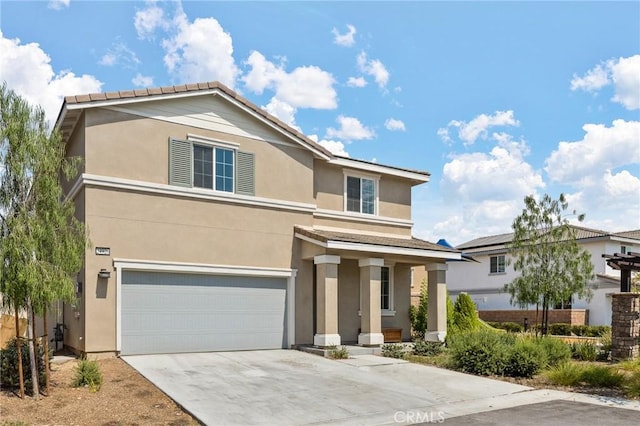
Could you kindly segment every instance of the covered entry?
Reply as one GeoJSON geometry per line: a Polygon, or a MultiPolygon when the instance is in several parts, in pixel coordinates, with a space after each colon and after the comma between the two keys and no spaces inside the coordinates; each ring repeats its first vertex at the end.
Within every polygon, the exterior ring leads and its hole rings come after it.
{"type": "Polygon", "coordinates": [[[120,271],[119,335],[120,351],[122,355],[193,352],[268,349],[286,348],[288,344],[287,309],[287,279],[280,277],[225,275],[163,271],[125,270],[120,271]]]}

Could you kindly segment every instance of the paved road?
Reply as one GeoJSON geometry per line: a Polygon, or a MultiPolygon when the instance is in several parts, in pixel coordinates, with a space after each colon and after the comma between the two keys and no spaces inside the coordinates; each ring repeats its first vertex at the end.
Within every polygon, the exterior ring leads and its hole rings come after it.
{"type": "MultiPolygon", "coordinates": [[[[339,425],[406,424],[444,421],[448,424],[463,424],[485,421],[489,424],[513,424],[508,421],[515,417],[508,411],[493,411],[517,407],[524,414],[518,418],[529,421],[545,409],[531,414],[526,410],[536,410],[535,404],[559,400],[568,407],[578,407],[585,403],[596,412],[609,403],[570,393],[547,390],[538,390],[514,384],[371,355],[364,355],[338,361],[292,350],[228,352],[189,354],[125,356],[124,360],[131,365],[193,415],[207,425],[247,425],[274,424],[283,425],[324,424],[339,425]]],[[[637,411],[631,411],[640,421],[640,401],[632,405],[637,411]]],[[[579,419],[582,424],[597,424],[588,417],[579,419]]],[[[538,417],[537,425],[548,424],[538,417]]]]}

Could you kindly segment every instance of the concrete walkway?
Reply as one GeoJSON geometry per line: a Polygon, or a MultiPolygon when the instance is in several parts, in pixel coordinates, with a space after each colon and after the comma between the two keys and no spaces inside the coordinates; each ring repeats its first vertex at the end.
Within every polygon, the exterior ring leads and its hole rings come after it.
{"type": "Polygon", "coordinates": [[[284,425],[322,424],[355,425],[427,423],[439,420],[538,403],[561,400],[628,408],[640,411],[640,401],[633,402],[600,400],[590,396],[546,390],[534,390],[528,387],[372,355],[360,355],[347,360],[332,360],[292,350],[228,352],[189,354],[127,356],[122,358],[198,419],[208,425],[241,425],[277,424],[284,425]]]}

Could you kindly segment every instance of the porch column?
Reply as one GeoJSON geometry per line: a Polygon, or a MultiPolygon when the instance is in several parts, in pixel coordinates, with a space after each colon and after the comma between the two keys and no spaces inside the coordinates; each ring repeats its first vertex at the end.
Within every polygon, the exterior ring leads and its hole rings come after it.
{"type": "Polygon", "coordinates": [[[384,264],[384,259],[376,258],[359,259],[360,275],[361,324],[361,331],[358,337],[358,344],[366,346],[372,346],[379,345],[384,343],[384,337],[381,331],[381,268],[384,264]]]}
{"type": "Polygon", "coordinates": [[[341,344],[341,338],[338,332],[338,266],[340,263],[340,257],[332,255],[322,255],[313,257],[317,272],[316,277],[316,284],[317,288],[316,297],[316,319],[317,329],[314,338],[314,345],[324,347],[333,346],[337,346],[341,344]]]}
{"type": "Polygon", "coordinates": [[[426,265],[428,276],[428,308],[427,329],[425,335],[425,340],[430,341],[444,341],[447,330],[447,316],[446,307],[447,303],[446,276],[447,265],[444,263],[433,263],[426,265]]]}

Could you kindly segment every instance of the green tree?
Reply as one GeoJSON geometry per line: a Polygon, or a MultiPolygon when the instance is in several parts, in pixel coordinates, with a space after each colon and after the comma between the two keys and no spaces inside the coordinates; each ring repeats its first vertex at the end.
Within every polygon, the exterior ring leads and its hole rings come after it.
{"type": "MultiPolygon", "coordinates": [[[[0,158],[3,168],[0,177],[0,290],[5,307],[13,309],[17,318],[19,310],[26,310],[30,322],[28,335],[34,337],[32,315],[42,315],[46,334],[48,327],[46,320],[47,309],[55,300],[74,301],[74,277],[80,269],[87,241],[85,227],[75,218],[73,201],[64,197],[60,179],[69,180],[77,174],[79,160],[65,158],[65,147],[58,132],[50,131],[42,108],[30,106],[25,100],[7,88],[6,83],[0,86],[1,133],[0,158]]],[[[35,349],[30,339],[31,369],[35,370],[35,349]]],[[[33,396],[38,397],[38,385],[37,374],[33,374],[33,396]]],[[[48,353],[48,339],[45,334],[44,345],[48,353]]],[[[47,365],[47,392],[49,385],[49,369],[47,365]]]]}
{"type": "Polygon", "coordinates": [[[456,299],[453,310],[453,318],[452,333],[471,331],[479,329],[481,324],[478,315],[475,304],[471,298],[467,293],[460,293],[456,299]]]}
{"type": "MultiPolygon", "coordinates": [[[[568,203],[562,193],[557,201],[546,194],[538,202],[532,195],[524,198],[525,207],[520,215],[516,217],[512,225],[514,236],[508,248],[514,269],[520,275],[504,287],[511,296],[511,303],[523,307],[533,304],[542,308],[542,333],[547,334],[549,307],[568,301],[575,295],[581,298],[591,299],[592,292],[588,285],[594,276],[590,254],[579,246],[576,240],[576,229],[570,225],[567,216],[568,203]]],[[[584,214],[576,215],[579,222],[584,221],[584,214]]]]}
{"type": "Polygon", "coordinates": [[[428,310],[428,298],[427,281],[425,277],[421,283],[420,294],[418,306],[410,305],[409,311],[409,315],[413,332],[414,338],[423,339],[427,328],[428,310]]]}

